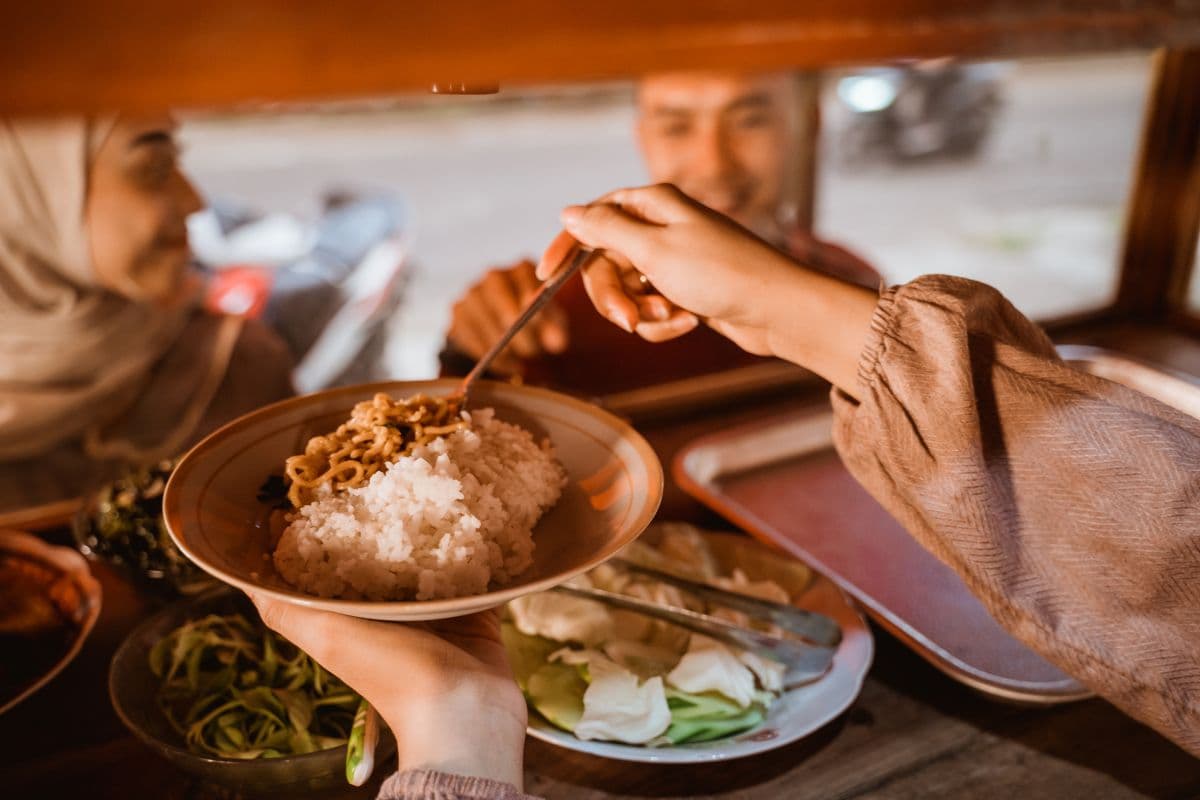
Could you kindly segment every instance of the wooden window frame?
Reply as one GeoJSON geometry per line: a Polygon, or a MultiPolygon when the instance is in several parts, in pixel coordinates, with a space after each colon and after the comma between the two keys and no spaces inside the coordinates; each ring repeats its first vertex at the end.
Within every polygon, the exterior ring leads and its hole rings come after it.
{"type": "MultiPolygon", "coordinates": [[[[620,78],[669,69],[813,70],[911,57],[1013,58],[1158,48],[1126,227],[1116,302],[1084,319],[1171,324],[1200,336],[1200,319],[1183,305],[1200,216],[1200,6],[1190,0],[905,0],[845,0],[833,5],[815,0],[693,0],[647,4],[644,0],[609,0],[601,4],[563,3],[559,0],[461,1],[454,3],[379,3],[374,0],[345,0],[333,6],[284,0],[243,0],[235,4],[142,3],[138,0],[109,0],[104,3],[10,3],[0,22],[0,115],[184,108],[228,108],[261,101],[300,103],[428,90],[432,84],[521,85],[620,78]]],[[[816,197],[816,92],[809,87],[799,163],[797,222],[811,221],[816,197]]]]}
{"type": "Polygon", "coordinates": [[[1127,213],[1119,289],[1112,311],[1119,318],[1136,322],[1173,323],[1200,330],[1200,318],[1188,313],[1186,296],[1196,259],[1197,236],[1200,231],[1200,48],[1173,50],[1161,50],[1156,54],[1151,89],[1146,108],[1135,182],[1127,213]]]}

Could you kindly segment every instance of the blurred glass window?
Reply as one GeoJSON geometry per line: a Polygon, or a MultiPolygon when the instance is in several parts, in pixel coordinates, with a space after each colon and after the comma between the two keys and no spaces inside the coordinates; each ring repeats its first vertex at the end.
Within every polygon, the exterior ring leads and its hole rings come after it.
{"type": "Polygon", "coordinates": [[[929,273],[948,273],[978,279],[996,286],[1026,313],[1041,320],[1103,307],[1113,300],[1118,278],[1118,256],[1150,73],[1149,55],[1135,55],[978,63],[943,60],[906,67],[865,68],[828,74],[822,108],[824,125],[816,225],[821,235],[851,245],[875,263],[891,284],[929,273]]]}

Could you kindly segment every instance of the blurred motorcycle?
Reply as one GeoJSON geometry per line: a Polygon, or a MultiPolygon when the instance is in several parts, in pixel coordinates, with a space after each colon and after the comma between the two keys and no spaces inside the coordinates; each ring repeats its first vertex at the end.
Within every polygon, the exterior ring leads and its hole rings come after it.
{"type": "Polygon", "coordinates": [[[284,214],[260,215],[218,200],[189,220],[189,236],[195,256],[207,278],[206,305],[211,311],[262,319],[284,339],[297,362],[292,381],[301,394],[332,386],[382,379],[389,375],[384,359],[389,324],[402,299],[406,273],[407,243],[404,234],[404,208],[397,198],[334,195],[326,202],[325,212],[311,225],[284,214]]]}
{"type": "Polygon", "coordinates": [[[900,66],[872,68],[840,78],[836,86],[836,94],[844,116],[839,144],[844,160],[855,160],[877,153],[902,161],[937,155],[975,156],[981,150],[992,130],[995,118],[1001,106],[1001,86],[1009,65],[997,62],[963,63],[950,59],[938,59],[900,66]]]}

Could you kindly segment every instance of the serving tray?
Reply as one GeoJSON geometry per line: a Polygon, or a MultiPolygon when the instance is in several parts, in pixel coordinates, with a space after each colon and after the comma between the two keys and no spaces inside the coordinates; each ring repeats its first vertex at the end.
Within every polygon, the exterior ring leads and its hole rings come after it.
{"type": "MultiPolygon", "coordinates": [[[[952,570],[919,545],[857,482],[842,465],[832,445],[832,413],[826,404],[710,434],[683,447],[673,465],[676,481],[687,492],[760,539],[812,565],[857,599],[871,617],[947,675],[989,695],[1021,703],[1052,704],[1088,697],[1089,691],[1005,632],[952,570]]],[[[1074,366],[1124,384],[1191,414],[1200,414],[1200,384],[1188,376],[1170,373],[1109,351],[1088,347],[1063,347],[1061,353],[1074,366]]]]}

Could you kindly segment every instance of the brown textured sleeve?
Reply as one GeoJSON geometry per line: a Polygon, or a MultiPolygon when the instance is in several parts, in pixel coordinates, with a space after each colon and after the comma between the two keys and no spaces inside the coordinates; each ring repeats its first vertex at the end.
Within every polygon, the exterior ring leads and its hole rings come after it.
{"type": "Polygon", "coordinates": [[[861,402],[835,391],[835,439],[839,453],[854,476],[926,547],[953,568],[1007,630],[1121,708],[1200,756],[1200,422],[1131,390],[1065,366],[1044,333],[990,287],[960,278],[928,276],[882,294],[859,370],[861,402]]]}
{"type": "Polygon", "coordinates": [[[410,770],[395,773],[384,781],[376,800],[539,800],[533,796],[525,794],[512,785],[482,778],[464,776],[424,770],[410,770]]]}

